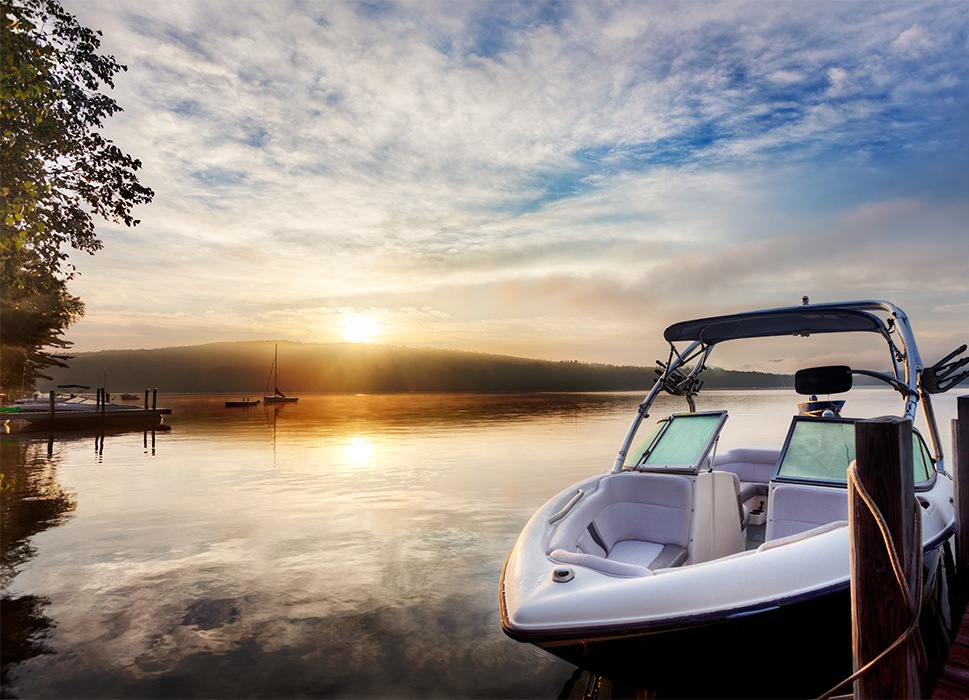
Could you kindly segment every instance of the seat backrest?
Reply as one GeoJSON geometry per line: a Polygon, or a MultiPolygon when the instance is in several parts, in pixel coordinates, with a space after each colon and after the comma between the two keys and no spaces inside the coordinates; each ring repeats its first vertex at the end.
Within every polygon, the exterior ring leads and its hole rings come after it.
{"type": "Polygon", "coordinates": [[[848,501],[846,488],[772,482],[770,486],[768,506],[768,518],[765,536],[765,541],[786,537],[835,521],[847,520],[848,501]]]}
{"type": "Polygon", "coordinates": [[[685,548],[689,545],[690,526],[693,503],[693,482],[688,476],[665,474],[637,474],[620,475],[628,477],[622,481],[608,478],[611,502],[603,508],[595,518],[596,525],[609,550],[617,542],[625,540],[641,540],[664,544],[674,544],[685,548]]]}
{"type": "Polygon", "coordinates": [[[638,540],[688,547],[689,541],[693,501],[693,479],[684,475],[629,472],[603,476],[596,491],[583,498],[557,525],[547,547],[548,552],[558,549],[591,553],[604,556],[617,541],[638,540]],[[587,529],[592,521],[604,547],[594,543],[587,529]]]}
{"type": "Polygon", "coordinates": [[[767,484],[774,475],[780,452],[779,450],[752,448],[737,448],[715,455],[714,469],[736,473],[742,482],[753,482],[767,484]]]}

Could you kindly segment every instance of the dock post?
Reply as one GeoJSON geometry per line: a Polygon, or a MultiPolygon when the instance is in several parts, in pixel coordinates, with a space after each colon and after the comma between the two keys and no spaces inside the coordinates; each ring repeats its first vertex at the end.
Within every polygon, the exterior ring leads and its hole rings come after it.
{"type": "Polygon", "coordinates": [[[952,421],[952,472],[954,479],[956,518],[956,566],[958,586],[958,608],[957,613],[960,619],[965,609],[969,593],[969,535],[969,395],[958,396],[957,418],[952,421]]]}
{"type": "MultiPolygon", "coordinates": [[[[922,565],[921,544],[918,540],[914,489],[912,423],[907,419],[890,416],[856,422],[855,427],[857,481],[849,477],[848,512],[851,541],[850,561],[854,667],[857,672],[895,642],[912,623],[922,565]],[[882,516],[898,555],[906,590],[902,590],[896,577],[886,543],[877,521],[862,496],[864,491],[882,516]]],[[[915,645],[911,639],[898,647],[854,682],[854,698],[864,700],[871,698],[920,698],[920,678],[915,645]]]]}
{"type": "Polygon", "coordinates": [[[50,412],[49,431],[48,455],[52,454],[53,450],[53,444],[55,432],[55,405],[56,401],[55,396],[55,391],[51,390],[49,393],[49,408],[50,412]]]}
{"type": "Polygon", "coordinates": [[[147,413],[149,406],[149,389],[147,388],[145,389],[144,400],[144,409],[147,413]]]}
{"type": "Polygon", "coordinates": [[[107,398],[107,393],[105,389],[101,388],[98,393],[99,399],[100,421],[100,430],[103,438],[105,426],[105,418],[107,398]]]}

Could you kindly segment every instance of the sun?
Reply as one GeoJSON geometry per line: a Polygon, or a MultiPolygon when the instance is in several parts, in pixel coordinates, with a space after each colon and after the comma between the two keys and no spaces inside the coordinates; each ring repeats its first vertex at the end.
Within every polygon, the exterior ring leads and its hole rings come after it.
{"type": "Polygon", "coordinates": [[[377,332],[377,327],[373,319],[366,315],[358,313],[344,314],[341,333],[346,341],[353,343],[368,343],[372,341],[377,332]]]}

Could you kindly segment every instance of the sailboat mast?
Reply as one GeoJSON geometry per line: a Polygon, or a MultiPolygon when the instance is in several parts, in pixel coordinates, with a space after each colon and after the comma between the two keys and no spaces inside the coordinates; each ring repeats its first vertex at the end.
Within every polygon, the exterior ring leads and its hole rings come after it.
{"type": "Polygon", "coordinates": [[[289,397],[282,393],[278,388],[278,342],[274,347],[274,357],[267,382],[267,386],[264,395],[264,399],[266,403],[295,403],[299,401],[298,397],[289,397]],[[272,392],[270,392],[270,383],[272,386],[272,392]]]}
{"type": "Polygon", "coordinates": [[[269,395],[271,385],[273,387],[273,391],[275,394],[277,365],[278,347],[277,344],[274,353],[274,359],[271,366],[269,374],[267,378],[267,382],[264,394],[269,395]]]}

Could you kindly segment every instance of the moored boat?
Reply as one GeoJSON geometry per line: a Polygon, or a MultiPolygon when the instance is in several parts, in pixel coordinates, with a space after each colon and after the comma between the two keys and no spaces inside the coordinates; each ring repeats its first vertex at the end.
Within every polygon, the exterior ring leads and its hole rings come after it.
{"type": "Polygon", "coordinates": [[[852,673],[847,470],[854,457],[854,419],[830,412],[819,415],[793,414],[783,444],[743,446],[721,452],[716,449],[729,417],[726,409],[697,411],[702,372],[715,348],[723,342],[770,337],[871,332],[888,344],[890,373],[841,365],[800,369],[795,378],[797,394],[847,394],[856,374],[881,380],[900,394],[900,415],[914,421],[920,407],[924,429],[912,431],[916,497],[920,507],[925,584],[922,605],[922,636],[927,644],[946,645],[952,625],[947,587],[954,565],[951,543],[954,531],[952,478],[946,469],[930,396],[952,388],[966,378],[964,346],[929,368],[922,363],[909,320],[899,307],[879,300],[830,304],[812,304],[686,321],[672,325],[663,333],[671,352],[651,392],[639,407],[612,467],[564,490],[541,507],[527,523],[504,565],[499,590],[502,629],[512,638],[535,645],[591,671],[667,694],[769,696],[788,692],[817,696],[852,673]],[[664,416],[644,437],[637,437],[661,391],[685,398],[690,411],[664,416]]]}
{"type": "Polygon", "coordinates": [[[809,400],[797,403],[798,410],[801,414],[808,415],[822,416],[826,415],[833,416],[838,416],[845,405],[845,400],[818,399],[818,396],[812,395],[809,400]]]}
{"type": "Polygon", "coordinates": [[[260,404],[260,400],[256,399],[252,400],[248,398],[245,398],[240,400],[228,400],[224,402],[226,407],[249,407],[256,406],[260,404]]]}
{"type": "Polygon", "coordinates": [[[278,345],[275,345],[274,357],[263,398],[264,403],[284,404],[287,403],[298,403],[299,397],[288,396],[278,389],[278,345]],[[270,387],[272,387],[272,393],[270,393],[270,387]]]}

